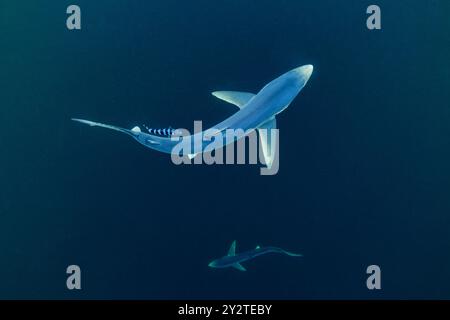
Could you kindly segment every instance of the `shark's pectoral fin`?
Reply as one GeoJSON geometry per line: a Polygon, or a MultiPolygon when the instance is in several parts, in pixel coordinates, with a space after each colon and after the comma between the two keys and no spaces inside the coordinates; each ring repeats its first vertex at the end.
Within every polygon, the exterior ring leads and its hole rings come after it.
{"type": "Polygon", "coordinates": [[[275,151],[275,147],[277,149],[276,140],[272,141],[272,135],[271,133],[272,129],[276,129],[276,121],[275,117],[273,117],[258,127],[259,137],[263,153],[266,166],[270,169],[272,165],[274,159],[275,151]]]}
{"type": "Polygon", "coordinates": [[[251,93],[246,92],[228,91],[214,91],[216,92],[212,92],[212,95],[222,100],[237,106],[237,107],[241,108],[245,106],[255,95],[251,93]]]}
{"type": "Polygon", "coordinates": [[[196,157],[198,153],[194,154],[187,154],[187,155],[189,159],[190,160],[191,160],[196,157]]]}
{"type": "Polygon", "coordinates": [[[246,271],[246,268],[244,267],[239,263],[236,263],[232,265],[232,267],[238,270],[242,271],[246,271]]]}

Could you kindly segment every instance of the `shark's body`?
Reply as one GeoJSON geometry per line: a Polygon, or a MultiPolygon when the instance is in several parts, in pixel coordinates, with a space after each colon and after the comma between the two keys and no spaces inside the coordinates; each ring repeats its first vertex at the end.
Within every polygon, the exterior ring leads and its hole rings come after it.
{"type": "Polygon", "coordinates": [[[247,271],[241,264],[241,263],[252,259],[258,256],[270,253],[278,253],[285,254],[291,256],[297,257],[301,257],[303,255],[289,252],[280,248],[270,246],[266,247],[261,247],[257,246],[255,249],[236,254],[236,241],[234,241],[231,246],[229,250],[227,255],[221,258],[215,260],[208,264],[213,268],[223,268],[232,267],[237,269],[241,271],[247,271]]]}
{"type": "MultiPolygon", "coordinates": [[[[241,109],[228,118],[209,129],[206,132],[223,132],[229,129],[236,130],[240,129],[247,133],[257,129],[266,129],[268,130],[276,128],[276,121],[275,116],[289,106],[289,105],[305,85],[309,79],[313,71],[313,65],[306,65],[292,70],[282,75],[269,83],[260,90],[256,95],[251,93],[241,92],[223,91],[213,92],[213,95],[221,99],[237,106],[241,109]]],[[[140,143],[145,146],[166,153],[173,153],[174,147],[179,143],[179,139],[173,139],[169,136],[164,135],[152,134],[152,129],[148,133],[142,132],[139,127],[135,127],[131,130],[87,120],[77,119],[71,119],[92,126],[97,126],[115,130],[130,135],[140,143]]],[[[189,137],[195,151],[187,155],[191,157],[198,153],[202,152],[211,142],[207,140],[203,139],[205,132],[201,132],[193,134],[189,137]],[[193,146],[201,146],[200,150],[193,146]]],[[[267,166],[270,167],[273,160],[271,156],[272,145],[270,139],[265,135],[260,135],[260,137],[267,166]]],[[[224,139],[219,143],[215,143],[216,148],[223,147],[225,144],[235,142],[224,139]]]]}

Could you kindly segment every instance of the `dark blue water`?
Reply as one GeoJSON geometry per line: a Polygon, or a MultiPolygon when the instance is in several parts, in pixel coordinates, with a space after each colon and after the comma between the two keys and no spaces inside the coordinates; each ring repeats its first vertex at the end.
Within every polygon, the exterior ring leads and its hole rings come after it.
{"type": "Polygon", "coordinates": [[[373,1],[310,0],[154,1],[44,1],[30,4],[21,0],[0,2],[0,148],[0,298],[137,298],[141,299],[254,298],[297,299],[338,298],[450,298],[450,145],[449,66],[450,44],[449,1],[375,1],[382,9],[382,31],[369,31],[366,27],[366,9],[373,1]],[[192,128],[193,120],[203,120],[205,127],[222,121],[236,110],[209,95],[213,90],[237,90],[254,92],[280,74],[305,63],[316,66],[311,80],[291,106],[277,117],[280,130],[280,172],[274,176],[259,176],[259,166],[173,166],[169,156],[144,148],[124,135],[72,123],[70,117],[80,117],[130,128],[142,124],[192,128]],[[240,252],[261,245],[273,245],[304,254],[302,259],[268,254],[246,263],[247,272],[210,269],[207,265],[213,259],[225,254],[234,239],[240,252]],[[67,5],[77,3],[82,9],[82,31],[68,31],[65,25],[67,5]],[[82,268],[82,291],[66,290],[66,266],[77,263],[82,268]],[[366,287],[366,268],[373,263],[382,269],[382,290],[370,292],[366,287]]]}

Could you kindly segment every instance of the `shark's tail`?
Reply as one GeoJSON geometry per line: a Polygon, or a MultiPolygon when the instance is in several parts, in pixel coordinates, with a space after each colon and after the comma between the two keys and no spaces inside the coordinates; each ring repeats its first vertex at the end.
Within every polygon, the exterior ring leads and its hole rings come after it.
{"type": "Polygon", "coordinates": [[[287,250],[282,250],[283,253],[289,256],[296,257],[300,257],[304,256],[302,254],[298,254],[286,251],[287,250]]]}
{"type": "Polygon", "coordinates": [[[273,250],[279,253],[285,254],[289,256],[296,257],[301,257],[304,255],[300,254],[294,253],[287,251],[283,249],[274,247],[273,250]]]}
{"type": "Polygon", "coordinates": [[[85,124],[91,126],[95,126],[109,129],[121,132],[129,135],[134,136],[138,133],[142,132],[141,131],[139,127],[135,127],[131,130],[111,125],[100,123],[82,119],[72,118],[71,120],[85,124]]]}

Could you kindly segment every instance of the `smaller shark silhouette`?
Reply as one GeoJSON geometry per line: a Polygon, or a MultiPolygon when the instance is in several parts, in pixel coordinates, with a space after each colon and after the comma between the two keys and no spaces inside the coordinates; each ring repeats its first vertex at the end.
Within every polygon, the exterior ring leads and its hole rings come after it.
{"type": "Polygon", "coordinates": [[[262,247],[258,246],[255,249],[236,254],[236,241],[233,241],[227,255],[221,258],[215,260],[209,263],[209,267],[216,268],[223,268],[232,267],[237,269],[241,271],[247,271],[241,264],[241,263],[254,258],[258,256],[263,255],[269,253],[280,253],[296,257],[300,257],[303,255],[289,252],[284,250],[280,248],[270,246],[266,247],[262,247]]]}

